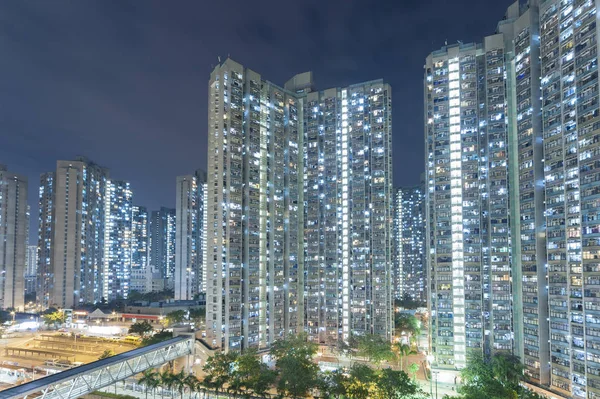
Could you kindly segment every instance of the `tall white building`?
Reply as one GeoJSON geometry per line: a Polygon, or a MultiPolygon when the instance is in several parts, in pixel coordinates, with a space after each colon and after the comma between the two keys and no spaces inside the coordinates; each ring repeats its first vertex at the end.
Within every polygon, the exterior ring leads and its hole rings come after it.
{"type": "Polygon", "coordinates": [[[132,245],[132,199],[133,195],[130,186],[130,182],[111,180],[107,182],[105,199],[104,238],[104,266],[102,274],[103,286],[102,297],[107,301],[113,301],[121,298],[126,299],[130,291],[131,277],[132,245]]]}
{"type": "Polygon", "coordinates": [[[10,172],[4,165],[0,165],[0,244],[0,268],[1,272],[0,283],[0,309],[13,308],[17,310],[24,310],[24,275],[26,262],[28,222],[28,215],[27,194],[28,190],[26,177],[10,172]]]}
{"type": "Polygon", "coordinates": [[[425,254],[425,188],[423,184],[418,186],[397,188],[394,199],[394,230],[395,238],[394,245],[395,249],[394,268],[393,291],[394,297],[400,299],[406,295],[416,301],[427,302],[427,292],[425,254]]]}
{"type": "Polygon", "coordinates": [[[229,350],[266,347],[276,339],[302,330],[303,312],[302,281],[303,271],[302,218],[302,113],[296,95],[263,79],[260,75],[229,59],[212,71],[209,83],[209,151],[207,182],[208,189],[207,268],[207,340],[209,344],[229,350]]]}
{"type": "Polygon", "coordinates": [[[508,136],[506,110],[505,63],[505,44],[503,34],[486,37],[483,45],[461,44],[444,47],[427,57],[425,68],[425,103],[427,194],[427,251],[429,264],[431,344],[435,368],[452,370],[466,366],[468,352],[475,351],[488,355],[493,351],[504,350],[509,351],[513,349],[512,304],[510,250],[508,171],[508,136]]]}
{"type": "Polygon", "coordinates": [[[54,204],[55,172],[50,172],[41,175],[38,200],[38,208],[39,212],[38,223],[38,247],[37,288],[36,292],[37,300],[44,310],[50,306],[50,294],[53,290],[54,284],[54,271],[52,265],[53,256],[52,253],[55,223],[54,218],[54,204]]]}
{"type": "Polygon", "coordinates": [[[301,75],[286,83],[286,88],[297,92],[302,101],[304,128],[304,208],[305,282],[305,327],[312,341],[333,345],[341,340],[347,341],[351,334],[377,334],[391,340],[393,326],[392,313],[391,274],[393,239],[392,200],[393,196],[391,155],[392,147],[392,103],[390,86],[380,80],[353,85],[349,87],[307,92],[305,85],[297,86],[301,75]]]}
{"type": "Polygon", "coordinates": [[[355,334],[376,334],[392,338],[391,277],[392,254],[391,88],[381,80],[318,92],[312,90],[312,73],[297,75],[282,88],[264,79],[258,74],[229,59],[214,69],[209,81],[209,159],[207,181],[207,335],[209,343],[227,350],[269,346],[274,340],[305,329],[311,340],[332,345],[355,334]]]}
{"type": "Polygon", "coordinates": [[[529,381],[547,388],[564,397],[583,398],[600,398],[600,276],[600,227],[598,220],[600,185],[600,111],[598,71],[598,11],[600,2],[596,0],[531,0],[527,3],[514,2],[498,26],[496,35],[485,38],[483,45],[450,46],[432,54],[427,62],[425,87],[427,113],[426,124],[428,164],[428,250],[432,290],[431,301],[432,341],[436,367],[450,369],[451,360],[459,368],[464,339],[467,348],[478,348],[473,340],[481,327],[485,352],[510,349],[522,358],[529,381]],[[471,144],[465,122],[469,120],[469,71],[465,70],[471,54],[476,58],[476,94],[478,137],[471,144]],[[510,273],[504,275],[505,163],[508,161],[510,273]],[[473,215],[465,206],[476,203],[482,221],[487,212],[489,222],[480,224],[479,236],[464,221],[473,215]],[[475,249],[476,242],[482,242],[480,261],[467,265],[467,244],[475,249]],[[472,185],[464,166],[478,159],[477,185],[472,185]],[[505,292],[512,292],[511,316],[506,314],[505,292]],[[472,302],[470,295],[478,296],[478,281],[482,282],[483,302],[472,302]],[[512,338],[512,348],[504,347],[503,336],[512,338]],[[512,334],[507,334],[508,320],[512,319],[512,334]],[[477,195],[468,200],[469,190],[476,190],[477,195]],[[489,267],[490,273],[478,275],[489,267]]]}
{"type": "Polygon", "coordinates": [[[68,308],[84,303],[95,303],[101,300],[103,291],[102,274],[104,270],[105,208],[105,199],[108,176],[108,170],[84,158],[79,158],[73,161],[58,161],[56,173],[44,175],[40,192],[40,220],[41,220],[39,236],[43,241],[41,263],[42,282],[40,286],[44,291],[40,293],[43,302],[49,306],[68,308]],[[48,262],[46,245],[51,245],[49,262],[48,262]],[[51,241],[47,241],[49,236],[51,232],[51,241]],[[54,226],[49,228],[48,223],[54,226]]]}
{"type": "Polygon", "coordinates": [[[203,278],[205,273],[203,265],[204,257],[204,225],[205,221],[204,208],[204,195],[206,188],[206,175],[204,171],[198,170],[194,175],[178,176],[176,182],[176,253],[175,258],[174,289],[175,299],[190,300],[197,294],[204,291],[204,282],[203,278]]]}
{"type": "Polygon", "coordinates": [[[130,290],[145,293],[151,291],[152,287],[152,275],[149,262],[149,224],[147,207],[135,205],[132,208],[131,259],[130,290]]]}
{"type": "Polygon", "coordinates": [[[149,224],[150,228],[150,262],[151,272],[164,281],[163,288],[174,289],[175,256],[176,254],[176,210],[170,208],[162,207],[157,211],[152,211],[149,224]]]}
{"type": "MultiPolygon", "coordinates": [[[[26,264],[24,272],[25,285],[25,295],[36,296],[37,284],[38,256],[38,247],[34,245],[27,246],[26,260],[26,264]]],[[[35,300],[35,296],[33,299],[35,300]]]]}

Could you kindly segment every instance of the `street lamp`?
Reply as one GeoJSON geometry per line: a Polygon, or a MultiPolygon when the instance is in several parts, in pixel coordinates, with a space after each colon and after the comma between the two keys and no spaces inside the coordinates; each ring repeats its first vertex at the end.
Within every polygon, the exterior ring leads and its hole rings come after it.
{"type": "MultiPolygon", "coordinates": [[[[430,355],[425,356],[428,363],[430,372],[429,380],[430,384],[430,397],[433,399],[432,379],[433,377],[432,367],[431,366],[434,359],[434,356],[430,354],[430,355]]],[[[437,387],[437,380],[436,382],[436,389],[437,387]]]]}
{"type": "Polygon", "coordinates": [[[436,375],[435,376],[435,390],[436,394],[435,398],[438,399],[438,376],[439,372],[437,371],[433,372],[432,370],[432,374],[436,375]]]}

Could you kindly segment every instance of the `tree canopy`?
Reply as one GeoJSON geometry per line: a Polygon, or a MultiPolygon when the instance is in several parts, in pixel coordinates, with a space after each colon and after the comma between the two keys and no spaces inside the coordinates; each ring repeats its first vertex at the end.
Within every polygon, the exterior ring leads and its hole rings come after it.
{"type": "Polygon", "coordinates": [[[61,324],[65,323],[66,319],[66,314],[63,312],[58,310],[51,313],[43,314],[42,317],[46,325],[51,326],[61,325],[61,324]]]}
{"type": "Polygon", "coordinates": [[[358,355],[367,359],[374,364],[379,364],[383,361],[393,360],[394,356],[389,341],[378,335],[364,335],[355,337],[355,341],[358,355]]]}
{"type": "Polygon", "coordinates": [[[470,356],[466,366],[461,372],[461,376],[463,384],[457,389],[461,396],[453,398],[446,396],[447,399],[515,399],[519,398],[534,399],[543,399],[538,394],[521,386],[519,383],[523,376],[523,366],[517,356],[505,353],[499,353],[494,355],[490,360],[484,359],[481,354],[475,353],[470,356]]]}
{"type": "Polygon", "coordinates": [[[136,334],[143,338],[151,332],[153,331],[153,327],[148,321],[144,320],[144,321],[137,322],[131,325],[128,331],[129,334],[136,334]]]}
{"type": "Polygon", "coordinates": [[[318,347],[316,343],[308,342],[305,334],[299,334],[285,339],[276,341],[272,347],[270,353],[276,360],[276,366],[279,372],[279,377],[277,381],[277,390],[279,394],[295,398],[303,397],[307,396],[310,390],[317,386],[317,378],[319,370],[318,366],[313,360],[313,356],[316,354],[318,347]]]}

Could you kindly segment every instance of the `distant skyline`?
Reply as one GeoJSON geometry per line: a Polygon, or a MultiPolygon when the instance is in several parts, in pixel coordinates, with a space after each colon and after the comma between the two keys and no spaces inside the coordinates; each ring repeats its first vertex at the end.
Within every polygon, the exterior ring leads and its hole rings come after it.
{"type": "Polygon", "coordinates": [[[82,2],[59,0],[48,2],[10,0],[0,3],[0,47],[4,56],[0,69],[4,78],[0,84],[0,125],[2,132],[0,159],[13,172],[26,175],[29,180],[32,238],[37,234],[37,193],[40,174],[56,169],[56,161],[83,155],[110,170],[111,177],[130,181],[135,203],[155,209],[175,206],[175,177],[206,167],[207,135],[207,84],[212,67],[228,56],[282,84],[296,73],[312,70],[318,87],[325,88],[383,78],[393,89],[393,136],[394,179],[396,185],[415,185],[424,169],[422,88],[423,66],[426,55],[447,43],[475,41],[488,34],[512,1],[484,2],[477,0],[389,0],[370,3],[335,0],[324,3],[315,1],[282,2],[276,1],[208,3],[184,0],[168,3],[157,1],[92,1],[82,2]]]}

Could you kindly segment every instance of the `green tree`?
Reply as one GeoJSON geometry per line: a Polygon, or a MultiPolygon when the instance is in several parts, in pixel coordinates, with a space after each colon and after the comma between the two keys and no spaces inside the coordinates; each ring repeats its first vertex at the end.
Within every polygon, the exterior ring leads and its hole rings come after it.
{"type": "Polygon", "coordinates": [[[388,399],[378,387],[375,382],[368,382],[362,381],[351,377],[345,389],[345,398],[350,399],[388,399]]]}
{"type": "Polygon", "coordinates": [[[233,372],[231,385],[236,392],[245,392],[245,397],[249,398],[252,392],[257,396],[262,396],[267,392],[269,388],[276,380],[276,373],[269,369],[267,365],[259,360],[256,350],[251,349],[246,351],[236,359],[235,367],[235,371],[233,372]]]}
{"type": "Polygon", "coordinates": [[[311,389],[317,385],[318,366],[312,360],[317,351],[318,347],[315,343],[307,342],[307,334],[299,334],[283,340],[279,340],[274,343],[271,349],[270,353],[276,360],[276,367],[279,373],[279,378],[277,382],[277,390],[279,394],[295,398],[306,397],[311,389]]]}
{"type": "Polygon", "coordinates": [[[140,336],[142,338],[149,334],[149,333],[153,331],[153,327],[148,321],[144,320],[145,321],[137,322],[131,325],[128,331],[129,334],[136,334],[140,336]]]}
{"type": "Polygon", "coordinates": [[[413,380],[417,379],[416,378],[416,376],[420,368],[418,364],[416,363],[412,363],[409,367],[408,369],[410,374],[412,375],[413,380]]]}
{"type": "Polygon", "coordinates": [[[65,323],[66,319],[66,316],[64,312],[60,311],[56,311],[54,312],[42,315],[43,320],[46,325],[56,327],[57,325],[61,325],[65,323]]]}
{"type": "Polygon", "coordinates": [[[200,385],[199,381],[196,376],[192,374],[188,374],[184,379],[184,383],[185,387],[189,390],[190,394],[190,395],[194,392],[198,392],[200,389],[200,385]]]}
{"type": "Polygon", "coordinates": [[[359,363],[355,363],[350,367],[349,372],[350,378],[365,382],[374,382],[376,379],[376,374],[374,370],[366,364],[359,363]]]}
{"type": "Polygon", "coordinates": [[[186,317],[186,311],[182,310],[179,310],[168,313],[166,316],[162,321],[165,326],[166,327],[170,327],[170,326],[178,324],[184,321],[186,317]]]}
{"type": "Polygon", "coordinates": [[[189,318],[191,322],[193,322],[195,327],[198,328],[203,325],[204,325],[205,319],[206,310],[203,306],[202,308],[193,308],[189,310],[189,318]]]}
{"type": "Polygon", "coordinates": [[[327,371],[323,373],[319,373],[317,387],[320,392],[320,397],[325,398],[334,398],[339,399],[341,396],[346,394],[346,386],[348,383],[348,377],[340,370],[333,371],[327,371]]]}
{"type": "Polygon", "coordinates": [[[164,392],[165,388],[169,390],[170,392],[173,388],[175,383],[175,380],[174,375],[170,370],[166,369],[159,374],[160,382],[160,384],[158,384],[162,387],[161,392],[161,397],[164,397],[164,392]]]}
{"type": "Polygon", "coordinates": [[[415,353],[410,347],[409,345],[403,344],[399,342],[394,345],[396,350],[399,362],[399,366],[403,369],[405,368],[403,360],[409,355],[415,353]]]}
{"type": "Polygon", "coordinates": [[[384,369],[379,372],[376,385],[382,392],[385,398],[398,398],[425,399],[427,395],[413,379],[412,381],[406,372],[389,369],[384,369]]]}
{"type": "Polygon", "coordinates": [[[358,355],[367,359],[374,364],[379,364],[383,361],[393,359],[393,353],[391,349],[390,343],[379,335],[372,335],[368,335],[360,336],[356,338],[358,353],[358,355]]]}
{"type": "Polygon", "coordinates": [[[173,338],[173,336],[172,332],[161,330],[161,331],[156,333],[152,335],[148,335],[143,338],[141,344],[141,346],[147,346],[168,340],[169,339],[173,338]]]}
{"type": "Polygon", "coordinates": [[[480,354],[475,354],[471,355],[466,367],[461,372],[461,377],[463,384],[457,391],[462,394],[464,399],[482,399],[522,398],[536,394],[525,389],[519,385],[519,381],[523,378],[523,367],[518,357],[508,354],[500,353],[495,355],[489,360],[484,359],[480,354]]]}
{"type": "Polygon", "coordinates": [[[99,360],[105,359],[111,357],[115,355],[115,354],[112,350],[108,349],[105,349],[101,355],[100,354],[99,360]]]}
{"type": "Polygon", "coordinates": [[[238,356],[235,352],[224,353],[220,352],[208,358],[203,368],[203,370],[206,374],[204,381],[204,385],[208,387],[216,390],[218,397],[218,392],[222,390],[225,385],[231,381],[231,375],[238,356]]]}
{"type": "Polygon", "coordinates": [[[187,386],[186,379],[187,377],[182,367],[181,372],[177,373],[173,373],[171,379],[172,377],[172,387],[179,392],[180,395],[180,399],[183,399],[183,394],[187,386]]]}
{"type": "Polygon", "coordinates": [[[520,361],[519,357],[508,353],[499,353],[494,355],[491,363],[494,376],[500,380],[504,385],[513,389],[516,391],[520,381],[523,377],[524,368],[520,361]]]}
{"type": "Polygon", "coordinates": [[[151,389],[155,397],[155,390],[158,386],[160,382],[159,378],[159,374],[153,369],[146,369],[142,374],[142,376],[138,382],[140,385],[144,385],[145,389],[146,399],[148,398],[148,391],[151,389]]]}

